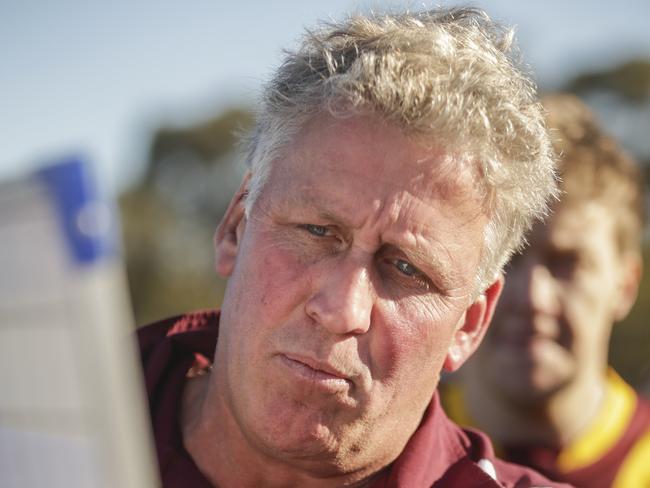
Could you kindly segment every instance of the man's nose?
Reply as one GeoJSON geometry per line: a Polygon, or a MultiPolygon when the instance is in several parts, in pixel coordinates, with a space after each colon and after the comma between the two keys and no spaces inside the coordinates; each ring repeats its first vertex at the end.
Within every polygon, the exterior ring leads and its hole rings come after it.
{"type": "Polygon", "coordinates": [[[328,266],[321,266],[315,271],[314,282],[314,290],[311,297],[306,301],[305,310],[307,315],[331,332],[337,334],[363,334],[369,330],[372,311],[375,300],[375,295],[369,271],[369,266],[350,257],[343,257],[328,266]]]}

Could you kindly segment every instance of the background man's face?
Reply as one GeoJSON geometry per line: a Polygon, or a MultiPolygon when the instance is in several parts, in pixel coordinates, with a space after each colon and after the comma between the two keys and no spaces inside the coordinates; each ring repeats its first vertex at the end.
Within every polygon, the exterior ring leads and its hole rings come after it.
{"type": "Polygon", "coordinates": [[[622,281],[625,269],[616,239],[614,215],[605,205],[597,202],[564,204],[556,208],[546,225],[537,224],[530,237],[530,245],[521,256],[516,256],[506,271],[506,281],[502,297],[495,313],[494,322],[477,356],[479,368],[493,387],[514,399],[522,401],[533,401],[551,393],[585,375],[601,375],[603,366],[606,362],[609,337],[620,304],[622,281]]]}
{"type": "Polygon", "coordinates": [[[455,182],[441,175],[440,162],[449,155],[420,145],[394,128],[365,117],[341,120],[321,119],[307,126],[273,166],[268,180],[248,219],[241,218],[235,261],[224,302],[216,361],[219,388],[248,442],[271,456],[328,466],[329,470],[350,471],[372,460],[382,464],[398,453],[418,424],[434,391],[448,351],[465,319],[479,262],[486,220],[468,170],[454,170],[455,182]]]}

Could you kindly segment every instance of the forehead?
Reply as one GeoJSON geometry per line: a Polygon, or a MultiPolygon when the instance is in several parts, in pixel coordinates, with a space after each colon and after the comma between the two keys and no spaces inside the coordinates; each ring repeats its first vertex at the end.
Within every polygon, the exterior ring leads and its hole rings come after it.
{"type": "Polygon", "coordinates": [[[543,245],[559,249],[584,249],[601,248],[605,246],[616,247],[615,215],[603,202],[595,201],[573,202],[561,203],[555,206],[552,213],[545,224],[538,224],[535,228],[530,239],[531,247],[543,245]]]}
{"type": "Polygon", "coordinates": [[[467,192],[468,187],[477,188],[474,172],[475,168],[468,158],[459,153],[451,153],[433,138],[405,134],[402,130],[375,117],[366,116],[341,119],[322,117],[313,120],[304,127],[271,166],[272,183],[289,185],[295,190],[308,194],[318,187],[323,187],[332,182],[322,178],[338,177],[340,185],[331,186],[326,189],[332,192],[345,188],[345,184],[356,181],[373,184],[362,189],[361,196],[371,193],[407,191],[437,198],[454,198],[464,191],[467,197],[473,197],[475,192],[467,192]]]}

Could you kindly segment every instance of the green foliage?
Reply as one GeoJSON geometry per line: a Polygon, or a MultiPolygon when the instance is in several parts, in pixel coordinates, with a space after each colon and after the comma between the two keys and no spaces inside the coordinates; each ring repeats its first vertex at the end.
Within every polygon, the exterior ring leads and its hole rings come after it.
{"type": "Polygon", "coordinates": [[[610,70],[584,74],[575,78],[568,86],[569,90],[581,94],[596,90],[612,92],[621,96],[631,102],[638,102],[650,98],[650,60],[641,59],[630,61],[610,70]]]}
{"type": "Polygon", "coordinates": [[[142,182],[121,196],[120,201],[128,278],[136,323],[144,324],[163,317],[197,309],[219,307],[226,284],[213,271],[212,235],[232,195],[237,187],[244,168],[235,150],[234,130],[244,130],[251,125],[252,118],[249,112],[238,109],[229,111],[205,123],[182,129],[161,128],[153,138],[146,174],[142,182]]]}

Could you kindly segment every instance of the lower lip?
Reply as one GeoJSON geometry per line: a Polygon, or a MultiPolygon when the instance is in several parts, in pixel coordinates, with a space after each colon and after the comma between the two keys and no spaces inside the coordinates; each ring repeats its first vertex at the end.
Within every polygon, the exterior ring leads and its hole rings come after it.
{"type": "Polygon", "coordinates": [[[278,359],[299,379],[317,386],[327,391],[336,392],[347,391],[350,387],[350,381],[346,379],[330,374],[320,370],[314,369],[302,362],[291,359],[281,354],[278,359]]]}

